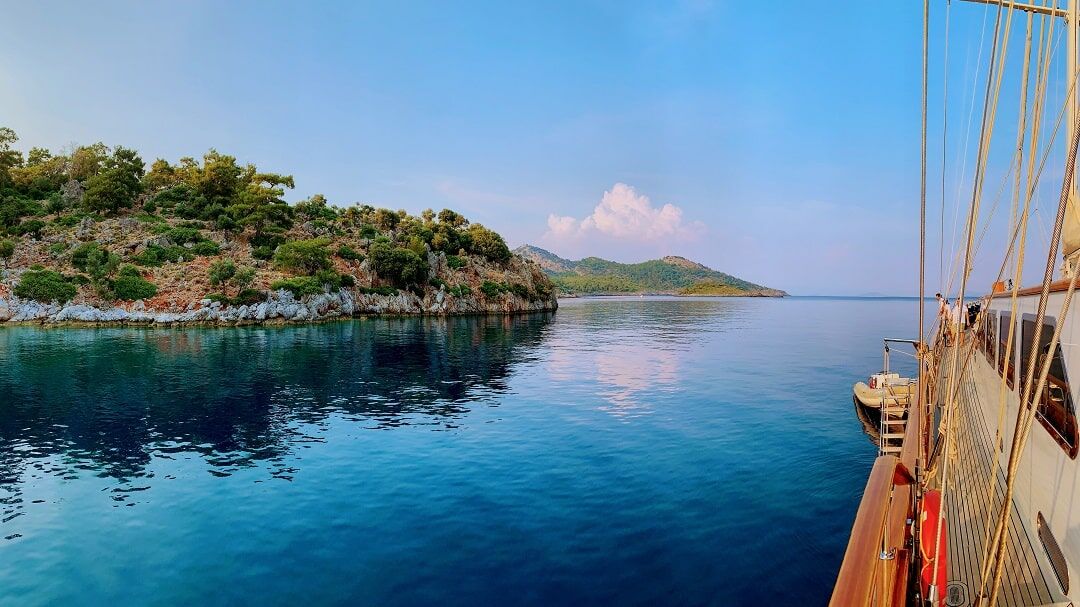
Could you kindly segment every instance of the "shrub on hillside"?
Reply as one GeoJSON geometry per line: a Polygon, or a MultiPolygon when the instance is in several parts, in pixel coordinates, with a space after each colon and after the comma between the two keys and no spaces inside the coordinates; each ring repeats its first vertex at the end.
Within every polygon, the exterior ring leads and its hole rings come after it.
{"type": "Polygon", "coordinates": [[[306,295],[318,294],[323,292],[323,287],[321,282],[314,276],[302,276],[276,281],[271,284],[271,289],[276,290],[283,289],[292,293],[296,298],[300,298],[306,295]]]}
{"type": "Polygon", "coordinates": [[[252,249],[251,254],[253,258],[261,260],[269,260],[273,258],[274,252],[274,247],[266,245],[262,245],[260,246],[253,246],[252,249]]]}
{"type": "Polygon", "coordinates": [[[379,287],[360,287],[358,290],[363,294],[373,294],[385,296],[390,296],[395,295],[399,292],[396,288],[385,286],[379,287]]]}
{"type": "Polygon", "coordinates": [[[30,235],[37,240],[41,237],[41,231],[48,225],[43,221],[35,219],[24,221],[11,230],[14,234],[21,235],[30,235]]]}
{"type": "Polygon", "coordinates": [[[31,270],[24,272],[14,290],[15,295],[23,298],[45,303],[57,302],[64,303],[75,297],[77,291],[76,287],[65,279],[60,273],[49,270],[31,270]]]}
{"type": "Polygon", "coordinates": [[[451,295],[458,297],[463,297],[471,294],[472,290],[470,286],[465,284],[455,286],[451,287],[446,291],[451,295]]]}
{"type": "Polygon", "coordinates": [[[329,240],[322,238],[308,240],[294,241],[281,244],[274,253],[273,261],[276,268],[310,275],[322,270],[328,269],[331,265],[330,253],[328,248],[329,240]]]}
{"type": "Polygon", "coordinates": [[[234,297],[229,297],[222,293],[212,293],[207,295],[206,299],[219,302],[226,305],[252,305],[257,304],[266,300],[268,295],[265,292],[254,289],[243,289],[234,297]]]}
{"type": "Polygon", "coordinates": [[[545,280],[543,281],[535,281],[535,298],[538,300],[545,300],[550,299],[553,291],[552,284],[545,280]]]}
{"type": "Polygon", "coordinates": [[[15,249],[15,243],[10,240],[0,240],[0,257],[6,266],[7,262],[13,257],[15,249]]]}
{"type": "Polygon", "coordinates": [[[250,305],[259,303],[266,300],[267,297],[265,292],[259,290],[248,288],[243,288],[236,296],[232,298],[231,302],[235,305],[250,305]]]}
{"type": "Polygon", "coordinates": [[[220,253],[220,246],[215,242],[208,240],[203,240],[192,245],[189,250],[196,255],[201,256],[213,256],[220,253]]]}
{"type": "Polygon", "coordinates": [[[348,275],[340,274],[330,269],[317,271],[314,277],[325,289],[338,290],[342,285],[342,278],[348,275]]]}
{"type": "Polygon", "coordinates": [[[485,280],[480,287],[485,296],[492,298],[509,291],[507,286],[501,283],[485,280]]]}
{"type": "Polygon", "coordinates": [[[343,244],[338,247],[337,253],[338,257],[346,260],[355,261],[361,261],[365,258],[363,255],[347,245],[343,244]]]}
{"type": "Polygon", "coordinates": [[[157,293],[157,286],[143,278],[138,269],[133,266],[128,265],[121,268],[118,276],[112,283],[112,291],[115,298],[119,300],[130,301],[151,298],[157,293]]]}
{"type": "Polygon", "coordinates": [[[100,280],[114,272],[119,265],[121,259],[115,254],[110,252],[96,243],[83,243],[73,250],[71,262],[74,267],[86,273],[94,280],[100,280]]]}
{"type": "Polygon", "coordinates": [[[176,244],[181,245],[188,243],[197,243],[205,240],[205,238],[197,227],[179,226],[161,230],[160,233],[168,238],[176,244]]]}
{"type": "Polygon", "coordinates": [[[163,247],[155,245],[150,245],[138,254],[131,257],[130,260],[140,265],[147,266],[161,266],[165,261],[176,262],[182,259],[193,259],[194,253],[182,247],[173,245],[168,247],[163,247]]]}

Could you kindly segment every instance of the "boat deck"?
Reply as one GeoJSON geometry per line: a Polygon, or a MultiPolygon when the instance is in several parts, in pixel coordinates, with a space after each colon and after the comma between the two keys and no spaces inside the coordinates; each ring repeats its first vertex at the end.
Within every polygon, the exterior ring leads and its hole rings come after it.
{"type": "MultiPolygon", "coordinates": [[[[1005,479],[1002,470],[991,465],[994,456],[993,433],[998,421],[985,419],[983,402],[996,402],[997,395],[983,394],[971,377],[985,363],[976,352],[961,385],[958,410],[957,440],[949,447],[955,451],[948,464],[945,498],[948,535],[948,574],[949,586],[945,604],[955,607],[974,604],[987,538],[988,525],[999,512],[1004,498],[1005,479]],[[992,473],[994,478],[994,488],[991,496],[990,481],[992,473]]],[[[1055,603],[1048,578],[1040,569],[1035,551],[1044,549],[1039,545],[1032,545],[1028,531],[1019,513],[1013,507],[1006,551],[1007,564],[1004,570],[997,604],[1012,606],[1048,605],[1055,603]]]]}

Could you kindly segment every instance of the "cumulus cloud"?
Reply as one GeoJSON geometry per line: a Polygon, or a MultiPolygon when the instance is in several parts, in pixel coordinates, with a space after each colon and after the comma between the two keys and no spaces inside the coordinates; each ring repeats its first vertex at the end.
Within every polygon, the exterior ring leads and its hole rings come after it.
{"type": "Polygon", "coordinates": [[[700,222],[684,222],[682,209],[669,203],[658,208],[654,206],[648,197],[637,192],[632,186],[617,182],[611,189],[605,192],[600,202],[587,217],[580,220],[570,216],[549,215],[547,238],[562,240],[593,234],[600,234],[619,240],[642,242],[652,242],[675,237],[690,238],[698,236],[705,228],[700,222]]]}

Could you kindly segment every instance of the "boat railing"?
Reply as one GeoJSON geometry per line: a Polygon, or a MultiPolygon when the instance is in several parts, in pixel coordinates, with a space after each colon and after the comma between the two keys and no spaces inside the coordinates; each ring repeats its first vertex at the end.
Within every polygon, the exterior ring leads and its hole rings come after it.
{"type": "Polygon", "coordinates": [[[899,605],[907,605],[909,570],[916,555],[913,550],[917,530],[915,522],[918,465],[922,443],[920,429],[923,421],[926,386],[919,386],[917,399],[909,409],[902,448],[898,455],[879,455],[875,461],[864,490],[830,603],[833,607],[899,605]]]}

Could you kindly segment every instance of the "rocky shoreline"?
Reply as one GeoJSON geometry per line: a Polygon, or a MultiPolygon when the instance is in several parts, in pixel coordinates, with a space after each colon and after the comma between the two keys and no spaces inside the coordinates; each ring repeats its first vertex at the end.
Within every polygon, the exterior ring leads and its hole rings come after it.
{"type": "Polygon", "coordinates": [[[505,294],[496,301],[474,296],[456,297],[442,289],[429,291],[422,297],[408,291],[390,295],[363,293],[353,289],[342,288],[336,291],[296,298],[291,292],[283,289],[269,292],[265,301],[247,305],[229,305],[207,299],[191,303],[182,309],[158,310],[148,309],[142,300],[103,309],[85,304],[45,304],[12,295],[0,298],[0,324],[77,325],[205,325],[300,324],[362,316],[385,315],[412,315],[443,316],[477,314],[512,314],[555,310],[558,306],[557,300],[530,301],[509,293],[505,294]]]}

